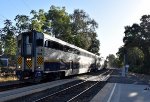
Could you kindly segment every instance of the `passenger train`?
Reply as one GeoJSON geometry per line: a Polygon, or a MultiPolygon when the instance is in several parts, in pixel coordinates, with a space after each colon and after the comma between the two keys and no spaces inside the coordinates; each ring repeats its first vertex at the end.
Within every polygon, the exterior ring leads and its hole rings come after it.
{"type": "Polygon", "coordinates": [[[32,30],[34,31],[24,32],[22,33],[17,36],[17,67],[16,74],[19,79],[22,80],[26,78],[30,78],[36,80],[41,80],[48,77],[49,78],[56,76],[63,77],[71,75],[79,74],[97,70],[100,66],[100,58],[99,56],[85,50],[73,45],[61,40],[46,34],[32,30]]]}

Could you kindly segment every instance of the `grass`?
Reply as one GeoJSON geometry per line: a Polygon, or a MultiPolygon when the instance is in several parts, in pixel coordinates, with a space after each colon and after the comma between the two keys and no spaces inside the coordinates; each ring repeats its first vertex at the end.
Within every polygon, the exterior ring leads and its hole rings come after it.
{"type": "Polygon", "coordinates": [[[14,71],[15,73],[15,67],[11,67],[7,68],[3,67],[0,67],[0,82],[14,81],[19,79],[17,79],[17,76],[16,78],[14,71]]]}
{"type": "Polygon", "coordinates": [[[8,75],[6,76],[0,76],[0,82],[1,82],[14,81],[19,79],[14,75],[9,75],[11,76],[8,75]]]}

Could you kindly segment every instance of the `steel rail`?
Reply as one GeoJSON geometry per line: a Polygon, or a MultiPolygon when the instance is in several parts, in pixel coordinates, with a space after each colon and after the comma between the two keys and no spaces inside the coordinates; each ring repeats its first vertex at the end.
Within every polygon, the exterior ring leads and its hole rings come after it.
{"type": "MultiPolygon", "coordinates": [[[[69,102],[73,100],[81,95],[92,88],[100,82],[104,80],[101,78],[103,80],[99,80],[99,81],[88,88],[77,95],[68,100],[67,102],[69,102]]],[[[109,73],[104,79],[106,81],[108,79],[110,75],[113,71],[109,73]]]]}
{"type": "MultiPolygon", "coordinates": [[[[37,102],[44,99],[48,97],[50,97],[54,95],[64,91],[72,88],[79,85],[84,83],[88,81],[88,79],[87,77],[85,81],[84,81],[69,87],[56,92],[51,94],[38,99],[32,102],[37,102]]],[[[100,77],[104,74],[110,71],[111,70],[109,70],[97,76],[100,77]]],[[[89,79],[90,79],[90,78],[89,77],[89,79]]]]}

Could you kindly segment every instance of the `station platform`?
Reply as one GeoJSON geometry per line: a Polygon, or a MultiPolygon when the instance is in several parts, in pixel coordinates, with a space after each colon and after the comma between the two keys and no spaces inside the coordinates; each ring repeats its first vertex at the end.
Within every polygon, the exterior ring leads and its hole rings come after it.
{"type": "Polygon", "coordinates": [[[20,88],[10,90],[6,91],[4,91],[0,92],[0,102],[2,102],[14,99],[20,97],[31,94],[45,90],[50,88],[64,84],[70,82],[77,80],[78,79],[65,79],[63,80],[57,80],[52,82],[42,83],[44,84],[39,84],[31,86],[20,88]]]}
{"type": "Polygon", "coordinates": [[[139,74],[131,73],[127,73],[129,74],[125,77],[122,77],[121,74],[121,70],[119,69],[114,69],[114,71],[111,76],[108,80],[108,82],[94,97],[91,101],[92,102],[150,102],[150,76],[139,74]]]}
{"type": "Polygon", "coordinates": [[[91,101],[92,102],[150,102],[150,93],[149,86],[147,85],[139,85],[129,84],[113,83],[107,83],[104,87],[91,101]]]}

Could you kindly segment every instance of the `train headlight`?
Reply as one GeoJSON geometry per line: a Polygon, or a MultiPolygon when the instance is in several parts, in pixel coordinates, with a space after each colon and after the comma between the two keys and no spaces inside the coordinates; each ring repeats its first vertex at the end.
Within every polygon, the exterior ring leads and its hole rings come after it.
{"type": "Polygon", "coordinates": [[[19,64],[18,68],[21,69],[21,66],[19,64]]]}
{"type": "Polygon", "coordinates": [[[31,61],[31,58],[27,58],[27,61],[31,61]]]}
{"type": "Polygon", "coordinates": [[[37,69],[41,69],[41,67],[39,66],[37,66],[37,69]]]}

